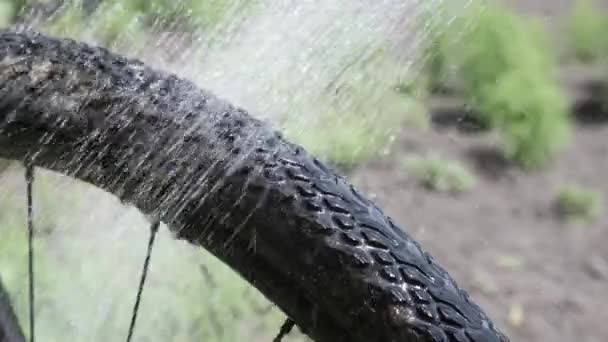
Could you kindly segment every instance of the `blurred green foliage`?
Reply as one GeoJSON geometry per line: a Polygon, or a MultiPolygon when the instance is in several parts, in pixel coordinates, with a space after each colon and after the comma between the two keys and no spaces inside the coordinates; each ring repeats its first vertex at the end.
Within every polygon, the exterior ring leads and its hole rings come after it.
{"type": "Polygon", "coordinates": [[[423,104],[423,91],[418,88],[403,90],[396,86],[402,81],[406,74],[387,52],[380,50],[354,67],[355,71],[344,75],[323,91],[328,95],[320,98],[310,110],[314,113],[319,113],[312,116],[302,115],[289,118],[282,127],[287,136],[306,147],[310,152],[338,166],[349,168],[371,158],[378,157],[389,153],[396,136],[404,126],[416,127],[420,129],[428,128],[428,117],[423,104]]]}
{"type": "Polygon", "coordinates": [[[504,139],[504,152],[511,158],[528,168],[533,168],[545,165],[552,157],[569,140],[570,120],[567,102],[557,80],[557,62],[544,38],[541,28],[513,14],[501,6],[494,5],[472,13],[478,20],[467,38],[468,45],[463,49],[462,72],[465,96],[470,100],[482,120],[502,132],[504,139]]]}
{"type": "Polygon", "coordinates": [[[218,28],[223,21],[229,19],[229,15],[243,10],[253,3],[253,0],[92,0],[58,0],[54,1],[34,0],[0,0],[0,25],[5,26],[11,23],[16,18],[17,14],[29,13],[32,9],[42,10],[51,14],[43,21],[41,29],[46,32],[58,35],[84,40],[92,40],[98,43],[108,46],[119,43],[127,45],[142,41],[140,36],[146,31],[169,29],[184,32],[207,32],[218,28]]]}
{"type": "Polygon", "coordinates": [[[0,0],[0,27],[5,27],[11,24],[20,8],[19,3],[21,1],[7,0],[0,0]]]}
{"type": "MultiPolygon", "coordinates": [[[[146,221],[134,209],[114,217],[120,207],[115,199],[87,185],[61,181],[56,175],[39,171],[34,189],[36,226],[35,257],[37,337],[45,341],[112,341],[124,339],[126,333],[144,256],[147,237],[146,221]]],[[[166,230],[161,229],[152,257],[150,272],[144,294],[135,337],[135,341],[194,341],[231,342],[257,337],[261,340],[269,340],[280,326],[284,315],[239,276],[213,256],[199,248],[194,248],[182,241],[175,241],[166,230]]],[[[0,274],[9,291],[21,324],[27,326],[28,309],[27,294],[27,235],[25,226],[23,189],[21,170],[15,169],[4,174],[2,183],[4,190],[0,199],[0,274]]]]}
{"type": "Polygon", "coordinates": [[[570,120],[567,103],[557,80],[557,62],[539,24],[516,15],[503,6],[493,3],[482,6],[472,6],[461,16],[450,21],[449,26],[436,24],[431,28],[439,33],[430,34],[437,40],[430,39],[429,45],[437,56],[430,68],[431,78],[436,78],[445,72],[432,70],[445,70],[447,65],[453,67],[458,73],[458,89],[476,114],[482,124],[498,130],[502,134],[503,150],[506,156],[526,168],[536,168],[544,165],[567,143],[570,133],[570,120]]]}
{"type": "Polygon", "coordinates": [[[462,14],[454,14],[455,12],[447,2],[440,5],[432,6],[431,10],[423,13],[420,17],[418,24],[424,36],[424,43],[422,46],[422,67],[424,74],[424,80],[427,90],[432,93],[453,90],[449,87],[455,87],[453,77],[457,76],[458,56],[454,53],[458,53],[460,41],[466,33],[467,26],[462,14]]]}
{"type": "Polygon", "coordinates": [[[555,201],[555,205],[558,212],[562,217],[571,222],[578,223],[588,223],[594,220],[600,215],[602,207],[602,199],[600,194],[596,192],[577,185],[568,185],[560,189],[557,193],[555,201]]]}
{"type": "Polygon", "coordinates": [[[129,2],[123,3],[116,1],[105,1],[98,6],[92,13],[87,13],[78,2],[68,3],[63,6],[50,20],[43,22],[42,27],[43,31],[55,35],[96,42],[109,46],[116,44],[138,42],[142,41],[138,36],[143,34],[144,26],[143,13],[133,6],[136,2],[129,2]]]}
{"type": "Polygon", "coordinates": [[[597,7],[592,0],[576,0],[570,13],[567,24],[568,44],[574,58],[584,63],[591,63],[606,59],[608,55],[608,35],[605,33],[608,32],[608,15],[597,7]]]}
{"type": "Polygon", "coordinates": [[[469,190],[476,184],[476,178],[462,163],[455,161],[445,159],[438,156],[413,156],[404,159],[403,164],[407,172],[417,179],[422,185],[434,191],[453,193],[461,193],[469,190]]]}
{"type": "MultiPolygon", "coordinates": [[[[331,163],[345,168],[349,168],[371,158],[376,158],[390,153],[391,148],[396,136],[404,124],[423,126],[427,124],[421,104],[410,98],[404,96],[389,88],[381,98],[381,106],[371,101],[367,104],[363,101],[355,105],[343,108],[338,104],[326,106],[320,106],[320,114],[308,121],[303,118],[295,118],[283,126],[284,130],[288,137],[307,148],[310,152],[331,163]]],[[[357,88],[349,91],[357,92],[357,88]]]]}

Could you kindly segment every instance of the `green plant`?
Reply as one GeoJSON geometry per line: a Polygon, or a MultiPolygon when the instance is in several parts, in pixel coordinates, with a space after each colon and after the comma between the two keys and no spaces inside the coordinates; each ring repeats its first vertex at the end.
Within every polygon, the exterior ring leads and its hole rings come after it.
{"type": "Polygon", "coordinates": [[[559,215],[571,222],[579,222],[588,223],[595,219],[600,214],[602,206],[602,199],[600,194],[575,185],[569,185],[560,189],[557,193],[555,201],[555,207],[559,215]]]}
{"type": "Polygon", "coordinates": [[[608,37],[605,35],[608,30],[608,16],[594,5],[592,1],[588,0],[578,0],[574,3],[568,19],[567,28],[568,44],[572,52],[574,58],[584,63],[592,63],[607,57],[608,53],[608,37]]]}
{"type": "Polygon", "coordinates": [[[489,5],[481,9],[472,9],[468,14],[477,20],[463,41],[459,63],[464,95],[469,101],[482,122],[502,132],[505,154],[526,168],[535,168],[545,165],[560,148],[568,141],[570,126],[567,104],[556,80],[556,60],[551,53],[540,26],[533,22],[518,17],[499,5],[489,5]]]}
{"type": "Polygon", "coordinates": [[[568,141],[570,134],[570,122],[566,110],[566,105],[560,93],[550,84],[531,73],[513,71],[500,76],[495,85],[485,89],[478,104],[478,110],[484,113],[493,113],[493,115],[486,115],[492,126],[497,128],[503,135],[503,151],[508,158],[516,161],[525,168],[536,168],[546,164],[562,147],[568,141]]]}
{"type": "Polygon", "coordinates": [[[399,65],[387,54],[380,51],[375,55],[353,67],[353,71],[335,82],[337,85],[323,90],[323,94],[307,109],[312,115],[306,116],[302,115],[286,118],[282,128],[291,139],[307,148],[310,152],[332,163],[348,168],[379,154],[388,154],[397,134],[403,125],[413,126],[424,130],[428,125],[428,119],[420,101],[421,94],[415,89],[404,90],[390,85],[399,83],[401,79],[399,65]]]}
{"type": "Polygon", "coordinates": [[[538,168],[546,164],[568,141],[571,127],[567,103],[560,89],[556,75],[557,61],[547,41],[541,22],[520,17],[495,1],[482,5],[469,5],[461,15],[455,16],[440,6],[435,16],[428,20],[425,29],[431,33],[424,55],[428,57],[425,69],[432,88],[440,88],[449,70],[454,70],[454,88],[465,99],[482,126],[498,130],[502,137],[502,153],[525,168],[538,168]]]}
{"type": "Polygon", "coordinates": [[[465,166],[458,162],[444,159],[437,156],[429,156],[425,157],[416,156],[406,158],[403,162],[406,171],[414,177],[424,186],[434,191],[443,192],[458,193],[466,191],[472,188],[476,181],[475,177],[465,166]]]}

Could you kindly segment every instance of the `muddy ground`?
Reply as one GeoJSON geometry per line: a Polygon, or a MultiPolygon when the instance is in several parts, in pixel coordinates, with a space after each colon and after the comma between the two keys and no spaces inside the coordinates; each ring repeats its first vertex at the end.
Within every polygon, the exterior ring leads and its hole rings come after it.
{"type": "MultiPolygon", "coordinates": [[[[510,336],[512,341],[595,342],[608,341],[608,208],[603,205],[601,217],[593,224],[575,225],[565,223],[556,215],[553,206],[556,190],[564,184],[574,183],[599,191],[608,201],[608,123],[594,120],[577,121],[573,142],[547,171],[526,174],[494,155],[496,138],[487,133],[472,132],[449,118],[458,118],[459,109],[444,98],[434,98],[433,115],[440,119],[429,133],[406,130],[400,139],[392,156],[369,163],[351,173],[351,180],[374,196],[384,209],[400,223],[433,254],[472,295],[510,336]],[[475,172],[478,181],[471,191],[458,195],[446,195],[428,191],[404,171],[402,160],[406,154],[423,154],[427,152],[439,153],[444,157],[463,161],[475,172]]],[[[568,8],[569,0],[519,0],[510,2],[520,10],[545,16],[552,27],[560,27],[556,18],[568,8]]],[[[567,91],[570,95],[598,73],[578,67],[564,67],[563,75],[568,84],[567,91]]],[[[586,106],[586,117],[601,115],[593,106],[586,106]]]]}

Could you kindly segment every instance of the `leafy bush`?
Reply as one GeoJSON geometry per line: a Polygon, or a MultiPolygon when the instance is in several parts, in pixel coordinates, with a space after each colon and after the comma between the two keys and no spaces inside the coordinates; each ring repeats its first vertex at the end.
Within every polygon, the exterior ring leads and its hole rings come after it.
{"type": "Polygon", "coordinates": [[[555,200],[555,206],[558,212],[561,216],[569,221],[578,222],[583,222],[587,223],[596,218],[601,213],[602,202],[601,195],[595,192],[579,187],[580,186],[569,185],[559,190],[555,200]]]}
{"type": "Polygon", "coordinates": [[[461,66],[465,94],[479,114],[481,120],[498,129],[503,135],[505,154],[525,167],[532,168],[544,165],[566,142],[569,136],[570,124],[567,103],[556,79],[556,61],[545,41],[540,27],[515,16],[500,6],[490,6],[481,12],[474,11],[473,15],[479,15],[479,20],[468,35],[461,66]]]}
{"type": "Polygon", "coordinates": [[[475,176],[463,165],[456,161],[446,160],[436,156],[422,157],[409,157],[404,160],[404,166],[408,173],[412,174],[424,186],[432,190],[440,192],[445,192],[458,193],[466,191],[472,188],[476,181],[475,176]]]}
{"type": "Polygon", "coordinates": [[[608,17],[605,13],[594,6],[593,2],[589,0],[577,0],[574,4],[568,20],[567,32],[568,34],[568,44],[574,57],[578,60],[584,63],[591,63],[607,57],[608,53],[608,36],[605,35],[608,30],[608,17]]]}
{"type": "Polygon", "coordinates": [[[454,32],[465,33],[460,37],[449,36],[443,40],[458,43],[443,44],[444,64],[455,65],[462,93],[483,125],[496,129],[501,132],[503,139],[503,151],[507,156],[527,168],[543,167],[568,140],[570,128],[569,115],[565,98],[561,92],[556,77],[556,59],[551,53],[541,28],[537,23],[518,17],[502,6],[495,4],[489,4],[486,6],[469,8],[462,17],[452,21],[450,30],[445,30],[445,35],[454,32]]]}
{"type": "Polygon", "coordinates": [[[570,123],[563,97],[552,85],[544,84],[545,80],[537,80],[533,74],[516,71],[512,71],[501,76],[494,86],[486,88],[484,97],[479,99],[478,109],[483,113],[493,113],[493,115],[486,115],[492,126],[497,127],[503,134],[503,150],[506,156],[516,161],[521,165],[527,168],[535,168],[546,164],[554,154],[559,151],[569,138],[570,123]]]}

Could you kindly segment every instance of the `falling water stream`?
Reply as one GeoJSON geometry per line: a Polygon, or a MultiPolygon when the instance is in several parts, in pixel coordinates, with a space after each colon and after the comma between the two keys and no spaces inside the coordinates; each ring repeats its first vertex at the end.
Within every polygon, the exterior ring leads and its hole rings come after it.
{"type": "MultiPolygon", "coordinates": [[[[396,107],[386,94],[394,91],[395,86],[418,71],[419,45],[424,38],[424,30],[420,30],[420,15],[431,13],[440,0],[427,1],[409,0],[267,0],[257,2],[243,14],[236,14],[221,24],[220,29],[200,34],[193,39],[181,39],[175,33],[162,40],[150,32],[146,37],[154,43],[136,49],[120,48],[119,52],[140,58],[158,67],[172,71],[251,111],[253,115],[268,120],[298,136],[317,115],[330,112],[336,115],[365,115],[350,120],[365,122],[381,121],[384,113],[407,112],[407,107],[396,107]],[[343,84],[361,88],[340,97],[336,95],[343,84]],[[380,61],[368,68],[366,62],[380,55],[380,61]]],[[[146,221],[135,209],[124,206],[108,194],[52,173],[42,171],[35,186],[36,224],[41,233],[37,241],[38,335],[42,341],[116,341],[124,338],[147,239],[146,221]]],[[[282,315],[229,270],[209,255],[172,239],[163,229],[154,256],[141,313],[137,341],[236,341],[247,335],[251,341],[268,340],[278,329],[282,315]]],[[[26,322],[26,275],[25,260],[24,237],[18,236],[24,221],[23,181],[20,168],[16,166],[0,175],[0,230],[9,230],[12,242],[0,241],[0,267],[3,281],[9,285],[22,321],[26,322]]],[[[95,34],[82,38],[95,42],[95,34]]],[[[330,129],[338,132],[342,128],[337,126],[330,129]]],[[[302,340],[297,334],[292,340],[302,340]]]]}

